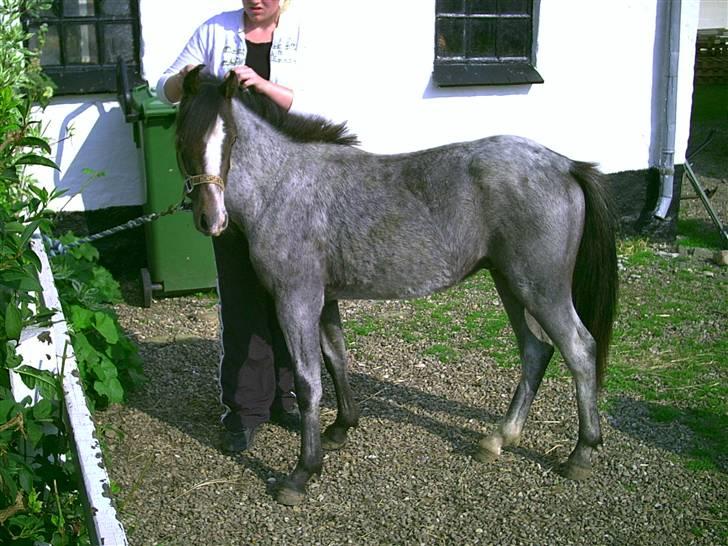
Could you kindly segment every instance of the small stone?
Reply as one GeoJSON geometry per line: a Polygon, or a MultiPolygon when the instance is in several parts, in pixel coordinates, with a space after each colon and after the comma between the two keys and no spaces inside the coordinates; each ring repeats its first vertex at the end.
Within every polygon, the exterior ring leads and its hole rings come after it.
{"type": "Polygon", "coordinates": [[[728,265],[728,250],[722,250],[716,251],[713,255],[713,261],[720,266],[724,266],[728,265]]]}

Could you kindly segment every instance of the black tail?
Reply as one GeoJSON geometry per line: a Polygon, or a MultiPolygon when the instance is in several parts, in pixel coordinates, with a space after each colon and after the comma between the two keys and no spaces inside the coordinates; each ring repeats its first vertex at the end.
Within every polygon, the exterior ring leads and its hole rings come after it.
{"type": "Polygon", "coordinates": [[[616,248],[616,219],[613,205],[603,185],[603,177],[593,164],[581,162],[574,162],[570,171],[580,184],[584,194],[586,207],[584,231],[577,256],[573,280],[572,295],[576,311],[596,342],[597,352],[596,364],[598,385],[601,387],[606,369],[608,353],[617,306],[618,280],[618,270],[616,248]]]}

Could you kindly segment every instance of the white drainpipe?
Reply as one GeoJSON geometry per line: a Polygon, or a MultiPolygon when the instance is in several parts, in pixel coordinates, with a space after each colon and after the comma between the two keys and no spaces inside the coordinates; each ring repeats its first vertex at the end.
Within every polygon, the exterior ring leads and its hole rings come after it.
{"type": "Polygon", "coordinates": [[[663,83],[662,104],[662,110],[658,116],[658,125],[655,136],[658,140],[658,169],[660,180],[660,193],[654,215],[663,221],[666,217],[673,199],[674,165],[677,100],[678,68],[681,24],[681,0],[657,0],[658,8],[664,11],[663,25],[657,37],[664,44],[663,59],[661,69],[662,73],[660,78],[663,83]]]}

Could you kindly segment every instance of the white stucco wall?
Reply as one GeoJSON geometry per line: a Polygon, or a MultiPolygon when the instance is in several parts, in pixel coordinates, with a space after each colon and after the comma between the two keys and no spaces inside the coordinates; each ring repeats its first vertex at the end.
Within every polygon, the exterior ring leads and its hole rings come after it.
{"type": "Polygon", "coordinates": [[[60,172],[45,168],[35,170],[36,176],[47,189],[63,189],[67,192],[52,204],[55,210],[74,211],[101,209],[111,206],[141,205],[145,199],[144,187],[141,181],[136,149],[132,139],[131,125],[126,124],[117,100],[109,95],[57,97],[41,116],[45,134],[53,144],[53,158],[60,167],[60,172]]]}
{"type": "MultiPolygon", "coordinates": [[[[399,0],[385,3],[386,8],[357,0],[292,0],[306,5],[304,24],[307,48],[305,85],[297,91],[309,108],[333,119],[349,121],[351,129],[361,137],[362,147],[373,152],[394,153],[503,133],[528,136],[572,158],[598,162],[606,173],[649,168],[653,118],[653,71],[656,7],[658,0],[541,0],[538,36],[537,68],[546,81],[543,85],[457,88],[439,89],[431,81],[433,53],[435,0],[399,0]]],[[[82,127],[78,116],[74,141],[84,135],[107,135],[114,140],[112,146],[75,142],[79,155],[71,159],[71,145],[65,147],[63,161],[75,168],[89,167],[107,172],[104,196],[91,196],[88,190],[70,206],[82,208],[141,203],[144,194],[136,175],[138,168],[129,128],[111,102],[96,101],[85,113],[92,128],[82,127]],[[92,112],[104,113],[94,122],[92,112]],[[96,127],[103,121],[109,127],[96,127]]],[[[144,77],[153,84],[178,53],[190,34],[207,15],[241,6],[239,0],[222,0],[206,3],[195,0],[140,0],[144,77]]],[[[675,163],[683,162],[689,131],[695,35],[699,18],[699,0],[684,0],[683,6],[675,163]]],[[[61,99],[48,109],[46,118],[64,119],[75,106],[61,99]]],[[[77,185],[75,171],[67,170],[59,176],[61,183],[77,185]]],[[[102,191],[102,183],[95,183],[93,191],[102,191]]]]}
{"type": "Polygon", "coordinates": [[[728,28],[728,0],[700,0],[699,29],[705,29],[728,28]]]}

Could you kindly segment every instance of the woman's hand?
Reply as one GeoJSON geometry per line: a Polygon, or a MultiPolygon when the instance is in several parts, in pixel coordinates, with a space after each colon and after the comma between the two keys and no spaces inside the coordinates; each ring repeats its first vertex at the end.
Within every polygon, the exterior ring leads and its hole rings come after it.
{"type": "Polygon", "coordinates": [[[258,74],[251,68],[245,65],[232,68],[231,71],[235,73],[241,86],[245,88],[251,88],[260,93],[267,94],[271,82],[265,79],[258,74]]]}
{"type": "Polygon", "coordinates": [[[185,77],[188,72],[198,65],[193,64],[188,64],[176,74],[167,80],[164,86],[164,91],[166,96],[172,103],[176,103],[180,101],[183,93],[183,82],[185,77]]]}
{"type": "Polygon", "coordinates": [[[290,109],[293,99],[293,91],[286,87],[276,84],[265,79],[258,74],[251,68],[245,65],[232,68],[231,72],[235,73],[241,86],[245,88],[251,88],[259,93],[266,95],[277,104],[286,110],[290,109]]]}

